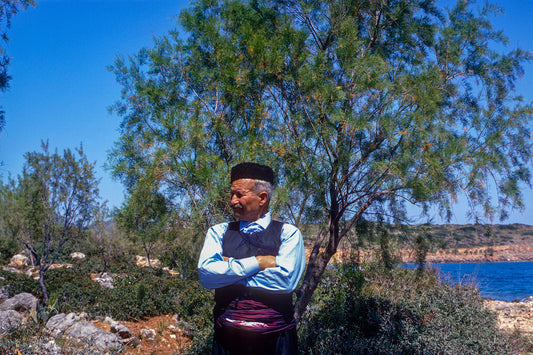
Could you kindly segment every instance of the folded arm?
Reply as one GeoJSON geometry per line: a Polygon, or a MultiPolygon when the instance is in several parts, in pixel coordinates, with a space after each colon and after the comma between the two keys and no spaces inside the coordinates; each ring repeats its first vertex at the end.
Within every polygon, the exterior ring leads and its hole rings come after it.
{"type": "Polygon", "coordinates": [[[222,256],[222,239],[228,224],[220,224],[209,229],[198,263],[198,268],[201,284],[207,288],[217,288],[237,283],[250,287],[260,288],[273,291],[290,292],[295,289],[305,267],[305,254],[302,235],[298,229],[290,225],[284,225],[281,240],[281,245],[277,256],[261,256],[238,259],[222,256]]]}
{"type": "Polygon", "coordinates": [[[201,283],[204,287],[212,289],[221,287],[236,283],[243,282],[246,278],[252,276],[261,270],[255,257],[251,257],[240,259],[228,258],[222,257],[222,239],[228,224],[221,224],[210,228],[207,233],[203,248],[201,252],[198,264],[198,269],[201,283]]]}
{"type": "Polygon", "coordinates": [[[302,274],[305,268],[305,252],[303,240],[301,233],[298,229],[291,225],[285,224],[282,233],[282,241],[276,260],[275,267],[267,268],[251,276],[246,279],[246,286],[251,287],[256,287],[266,289],[272,291],[291,292],[295,289],[302,274]]]}

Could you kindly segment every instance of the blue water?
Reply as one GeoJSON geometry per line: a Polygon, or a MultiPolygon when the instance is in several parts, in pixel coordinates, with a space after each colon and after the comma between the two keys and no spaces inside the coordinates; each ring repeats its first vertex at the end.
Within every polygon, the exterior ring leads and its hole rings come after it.
{"type": "Polygon", "coordinates": [[[430,264],[429,267],[433,267],[441,271],[449,277],[450,281],[473,284],[478,287],[482,296],[488,298],[504,301],[510,301],[521,300],[529,296],[533,296],[533,262],[501,262],[497,263],[458,263],[430,264]]]}

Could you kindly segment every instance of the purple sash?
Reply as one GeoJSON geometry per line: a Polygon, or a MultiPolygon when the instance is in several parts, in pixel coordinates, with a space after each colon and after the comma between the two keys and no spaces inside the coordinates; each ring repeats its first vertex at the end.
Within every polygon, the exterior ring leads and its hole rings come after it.
{"type": "Polygon", "coordinates": [[[279,332],[295,328],[296,323],[293,318],[291,322],[287,323],[282,315],[278,312],[260,302],[249,300],[233,300],[228,306],[225,311],[216,321],[216,326],[224,328],[226,327],[258,334],[267,334],[279,332]]]}

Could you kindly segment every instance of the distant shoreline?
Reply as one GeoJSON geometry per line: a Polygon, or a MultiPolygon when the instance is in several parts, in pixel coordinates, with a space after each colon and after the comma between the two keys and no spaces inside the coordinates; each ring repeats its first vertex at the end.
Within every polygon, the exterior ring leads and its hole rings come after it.
{"type": "MultiPolygon", "coordinates": [[[[440,250],[428,253],[426,257],[426,263],[476,263],[499,262],[524,262],[533,261],[533,243],[518,243],[516,244],[502,245],[452,249],[440,250]]],[[[402,261],[406,263],[416,263],[413,250],[402,250],[401,255],[402,261]]]]}

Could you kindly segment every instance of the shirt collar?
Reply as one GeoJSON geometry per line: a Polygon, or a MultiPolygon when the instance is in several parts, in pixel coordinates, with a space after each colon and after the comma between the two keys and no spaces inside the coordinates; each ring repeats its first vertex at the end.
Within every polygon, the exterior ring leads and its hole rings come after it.
{"type": "Polygon", "coordinates": [[[257,220],[252,222],[244,221],[240,221],[240,224],[239,229],[241,230],[246,228],[254,224],[259,225],[262,229],[266,229],[270,223],[271,221],[271,216],[270,212],[267,212],[266,214],[257,220]]]}

